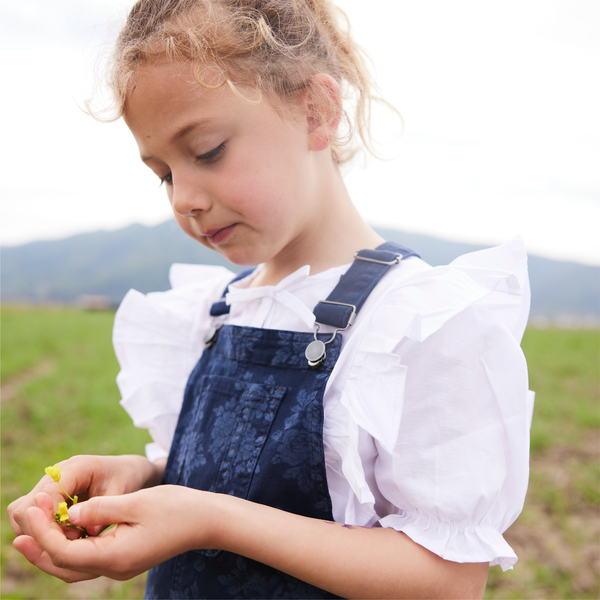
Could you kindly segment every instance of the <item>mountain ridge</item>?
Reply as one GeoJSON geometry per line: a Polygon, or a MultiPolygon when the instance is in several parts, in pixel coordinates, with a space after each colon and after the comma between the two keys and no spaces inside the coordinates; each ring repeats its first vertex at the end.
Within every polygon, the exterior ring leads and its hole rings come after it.
{"type": "MultiPolygon", "coordinates": [[[[107,296],[114,304],[118,303],[129,289],[133,288],[145,293],[169,289],[168,270],[173,262],[223,265],[236,272],[241,270],[216,253],[202,246],[184,234],[173,220],[154,226],[136,224],[114,231],[102,231],[80,234],[60,240],[31,242],[20,246],[0,247],[2,267],[2,284],[1,297],[3,302],[30,302],[73,303],[83,294],[107,296]]],[[[567,261],[558,261],[529,255],[529,268],[532,293],[532,316],[555,317],[561,315],[600,318],[600,268],[567,261]]],[[[431,266],[447,264],[460,255],[488,247],[445,240],[431,236],[384,228],[375,228],[382,238],[414,248],[431,266]]]]}

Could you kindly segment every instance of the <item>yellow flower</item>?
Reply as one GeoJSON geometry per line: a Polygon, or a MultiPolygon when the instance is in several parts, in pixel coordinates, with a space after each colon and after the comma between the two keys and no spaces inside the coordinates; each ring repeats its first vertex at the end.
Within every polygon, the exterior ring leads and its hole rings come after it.
{"type": "Polygon", "coordinates": [[[45,469],[45,473],[51,476],[54,481],[58,483],[61,477],[61,473],[60,468],[59,466],[55,464],[54,466],[46,467],[45,469]]]}
{"type": "Polygon", "coordinates": [[[59,503],[59,519],[60,523],[64,523],[69,520],[68,512],[67,508],[67,504],[66,502],[63,502],[59,503]]]}
{"type": "Polygon", "coordinates": [[[54,481],[59,484],[64,493],[73,501],[73,504],[77,503],[78,496],[71,497],[68,493],[60,483],[61,475],[61,471],[59,465],[55,464],[54,466],[48,467],[45,468],[45,473],[51,476],[54,481]]]}

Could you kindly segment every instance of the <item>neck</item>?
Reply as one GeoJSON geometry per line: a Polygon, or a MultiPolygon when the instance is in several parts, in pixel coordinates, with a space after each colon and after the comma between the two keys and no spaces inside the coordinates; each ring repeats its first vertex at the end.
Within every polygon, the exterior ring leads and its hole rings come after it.
{"type": "Polygon", "coordinates": [[[267,262],[252,283],[253,286],[274,285],[304,265],[309,264],[311,275],[342,265],[352,263],[355,252],[364,248],[374,248],[385,241],[363,220],[353,204],[342,178],[338,167],[329,160],[329,164],[325,164],[315,181],[319,185],[308,185],[306,223],[293,243],[272,260],[267,262]]]}

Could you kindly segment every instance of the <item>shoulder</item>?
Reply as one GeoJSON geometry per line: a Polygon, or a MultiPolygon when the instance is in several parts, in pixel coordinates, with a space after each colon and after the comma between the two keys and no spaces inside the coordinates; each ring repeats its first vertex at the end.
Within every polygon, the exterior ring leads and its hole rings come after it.
{"type": "Polygon", "coordinates": [[[390,271],[366,303],[356,322],[328,384],[331,395],[344,404],[345,410],[390,452],[397,442],[401,416],[410,405],[428,413],[436,403],[460,411],[490,392],[490,386],[504,378],[507,370],[514,373],[513,385],[502,384],[501,388],[519,404],[526,387],[526,364],[519,345],[526,324],[529,307],[529,290],[525,253],[518,239],[499,247],[462,256],[448,266],[432,267],[413,257],[390,271]],[[375,397],[378,405],[377,410],[370,410],[375,397]]]}
{"type": "Polygon", "coordinates": [[[124,298],[116,313],[113,331],[113,341],[117,355],[122,365],[126,355],[131,356],[133,348],[136,356],[142,350],[140,346],[164,348],[166,352],[178,347],[189,352],[191,340],[203,340],[202,328],[208,329],[209,319],[204,318],[208,313],[211,304],[220,298],[228,282],[234,277],[234,273],[222,267],[199,265],[173,264],[168,275],[173,289],[145,294],[131,289],[124,298]]]}
{"type": "Polygon", "coordinates": [[[169,272],[170,290],[145,294],[132,289],[127,293],[118,309],[115,321],[116,328],[123,322],[131,320],[137,321],[169,319],[191,320],[201,306],[214,302],[219,299],[228,282],[236,275],[224,267],[214,266],[186,264],[172,264],[169,272]]]}
{"type": "Polygon", "coordinates": [[[468,315],[487,314],[490,322],[502,322],[519,342],[524,332],[529,312],[530,296],[526,253],[521,238],[513,238],[501,246],[462,255],[448,265],[432,267],[417,258],[410,258],[391,270],[384,280],[380,290],[376,289],[363,321],[368,323],[367,330],[386,332],[388,336],[399,340],[405,337],[418,341],[423,341],[444,327],[452,319],[464,311],[468,315]],[[484,311],[469,310],[475,306],[488,309],[484,311]]]}

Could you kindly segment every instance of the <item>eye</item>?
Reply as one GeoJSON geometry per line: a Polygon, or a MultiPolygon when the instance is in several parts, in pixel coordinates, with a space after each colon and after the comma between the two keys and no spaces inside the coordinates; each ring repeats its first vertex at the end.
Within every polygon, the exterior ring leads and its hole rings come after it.
{"type": "Polygon", "coordinates": [[[225,149],[225,143],[222,143],[217,147],[204,154],[197,156],[196,161],[208,163],[213,162],[218,158],[225,149]]]}
{"type": "Polygon", "coordinates": [[[161,186],[166,183],[167,184],[171,184],[172,182],[172,173],[168,173],[167,175],[161,178],[160,179],[160,184],[161,186]]]}

